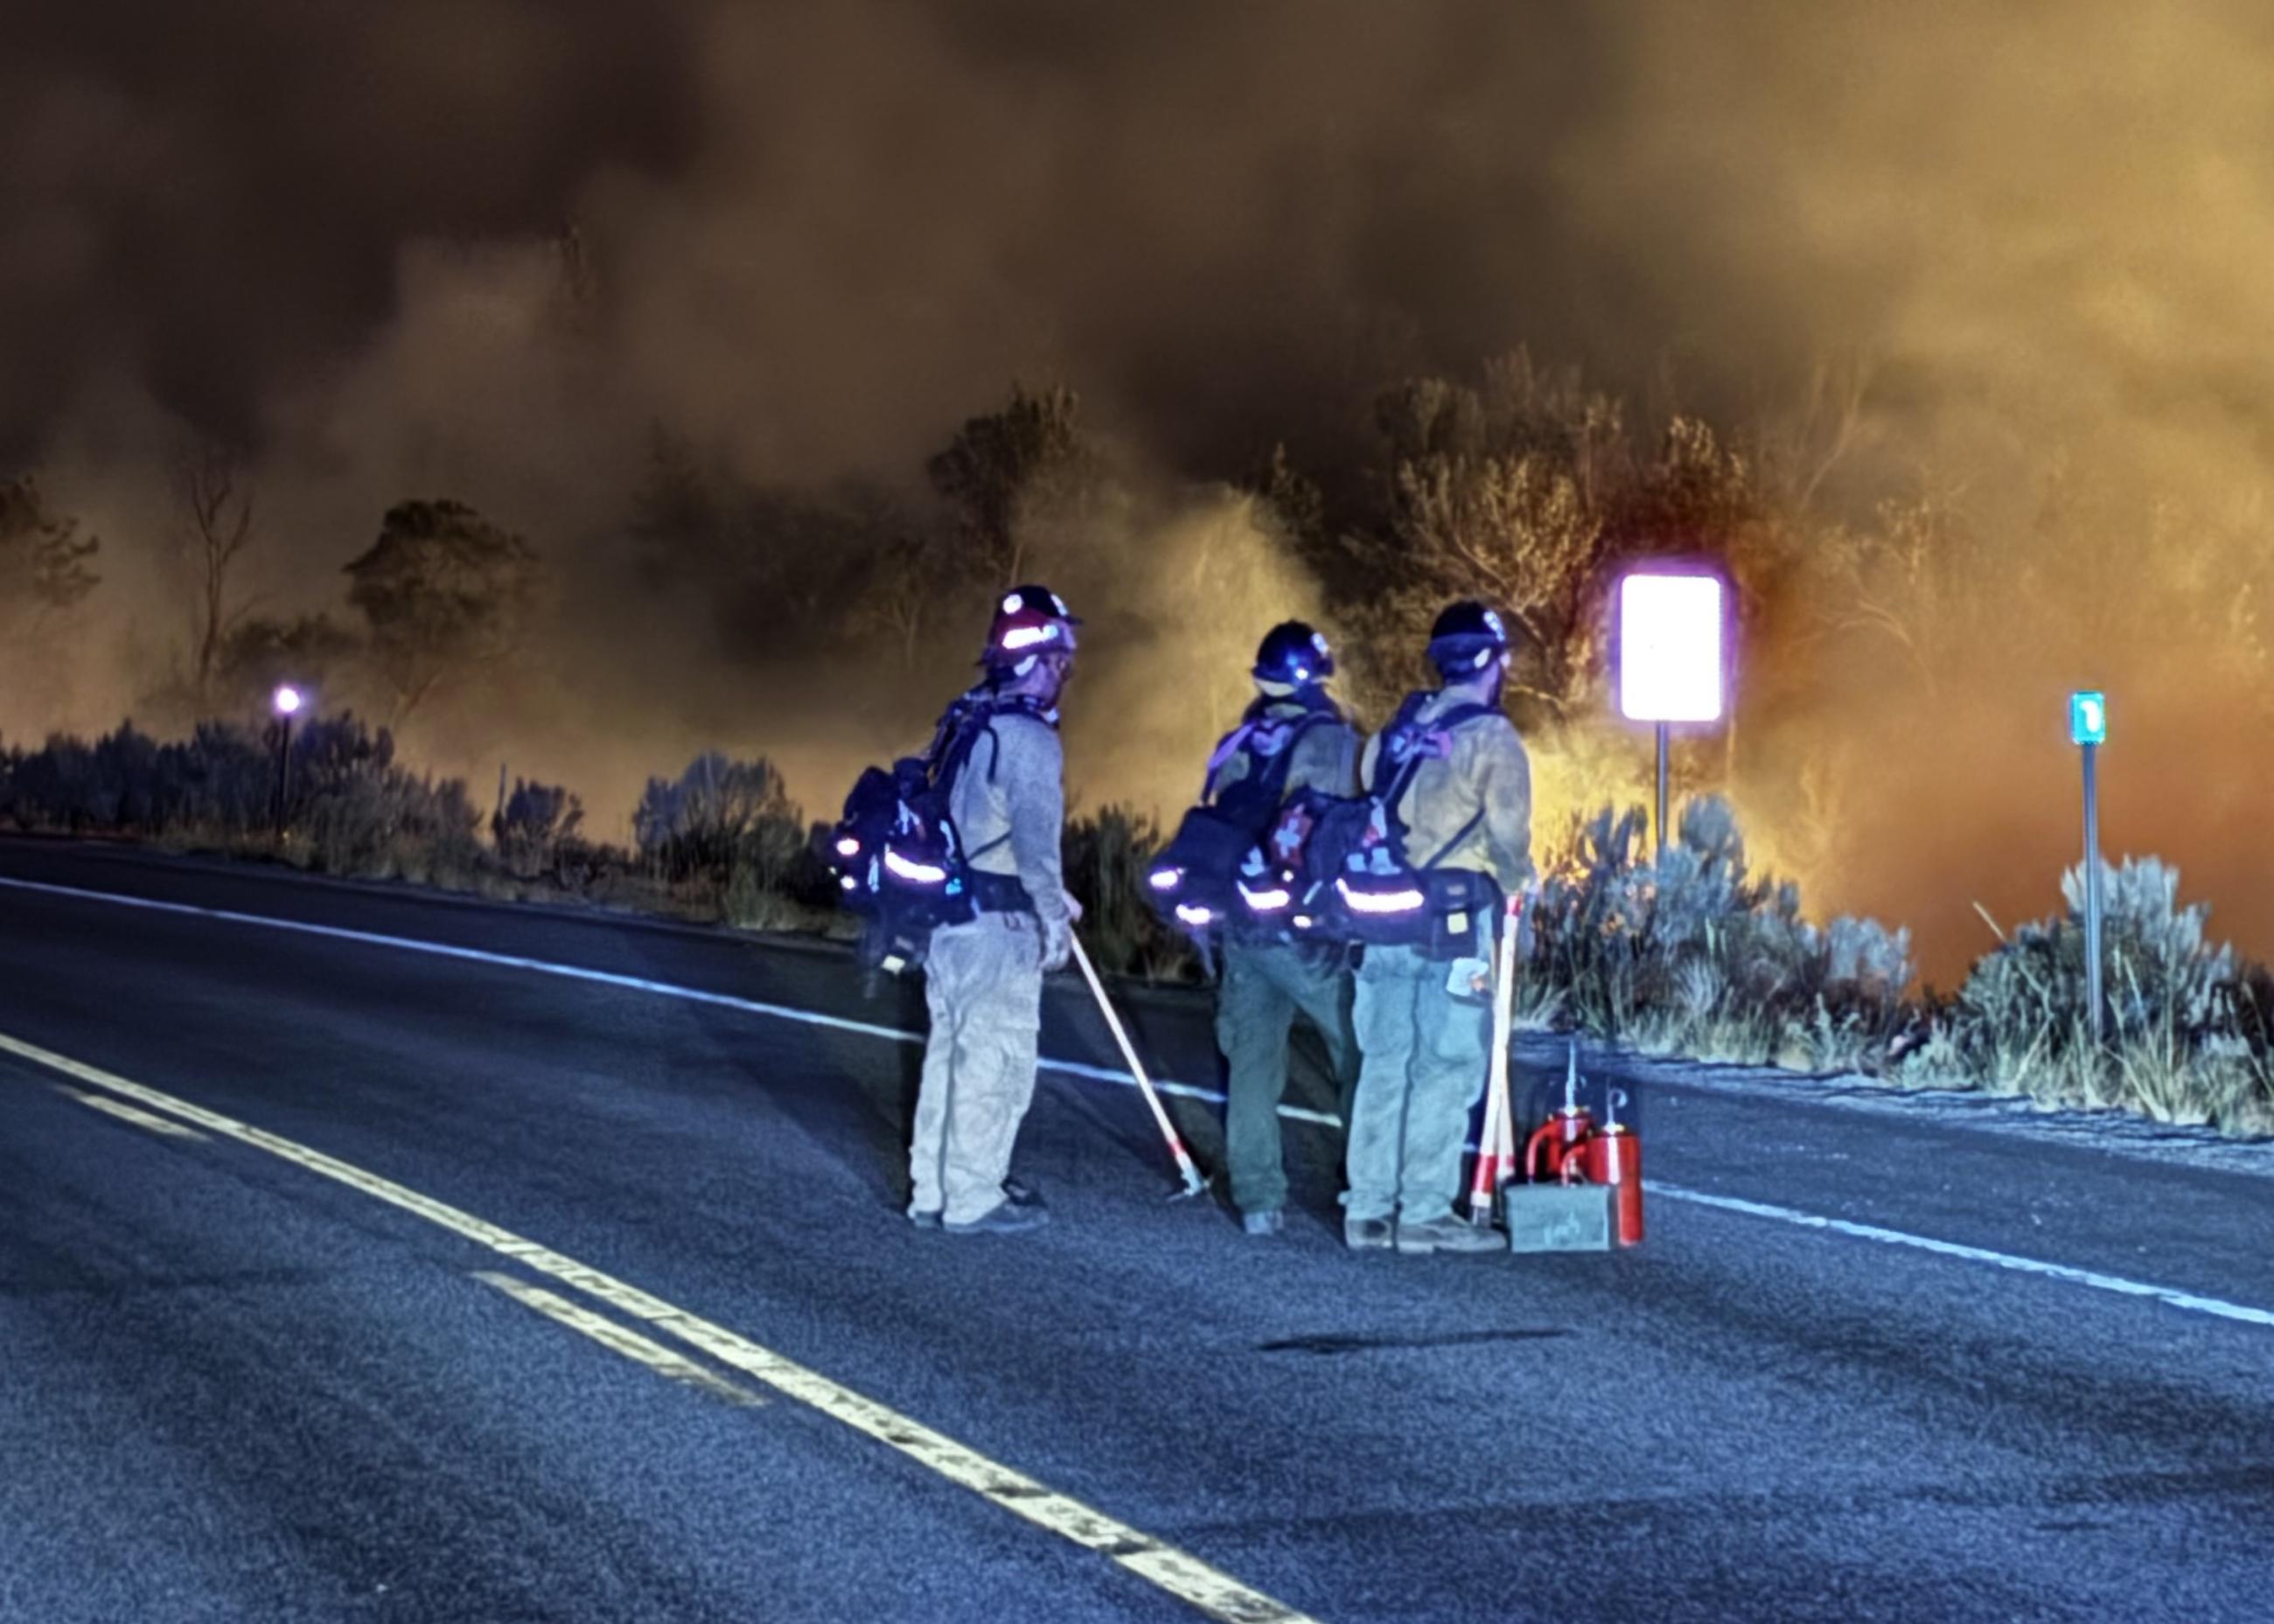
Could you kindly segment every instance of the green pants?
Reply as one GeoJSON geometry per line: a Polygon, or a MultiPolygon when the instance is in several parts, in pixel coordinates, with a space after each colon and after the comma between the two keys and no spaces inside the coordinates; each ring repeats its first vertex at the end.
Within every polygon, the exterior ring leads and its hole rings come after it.
{"type": "Polygon", "coordinates": [[[1362,1062],[1350,1121],[1346,1218],[1424,1222],[1449,1215],[1457,1194],[1469,1116],[1487,1084],[1491,1009],[1482,997],[1457,997],[1447,989],[1450,963],[1427,959],[1410,948],[1368,948],[1357,979],[1354,1011],[1362,1062]]]}
{"type": "Polygon", "coordinates": [[[1042,981],[1038,926],[1029,914],[983,914],[969,923],[941,928],[933,934],[927,963],[927,996],[930,1018],[910,1150],[911,1213],[941,1213],[949,1222],[972,1222],[999,1204],[1017,1135],[1035,1089],[1042,981]]]}
{"type": "Polygon", "coordinates": [[[1346,1123],[1357,1071],[1357,1044],[1352,1024],[1352,978],[1338,960],[1296,946],[1226,944],[1216,1017],[1216,1038],[1228,1064],[1228,1101],[1225,1123],[1226,1151],[1233,1203],[1245,1213],[1277,1210],[1288,1195],[1278,1108],[1288,1083],[1290,1032],[1298,1015],[1307,1019],[1323,1037],[1338,1093],[1338,1109],[1346,1123]]]}

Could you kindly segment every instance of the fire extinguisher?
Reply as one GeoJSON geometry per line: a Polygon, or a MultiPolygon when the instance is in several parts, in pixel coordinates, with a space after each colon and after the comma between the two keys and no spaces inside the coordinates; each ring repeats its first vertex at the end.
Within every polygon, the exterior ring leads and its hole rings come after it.
{"type": "Polygon", "coordinates": [[[1615,1109],[1628,1099],[1623,1090],[1612,1090],[1608,1096],[1606,1121],[1583,1145],[1585,1177],[1589,1183],[1614,1187],[1617,1241],[1622,1247],[1638,1244],[1644,1237],[1643,1193],[1641,1177],[1641,1152],[1638,1136],[1629,1127],[1616,1121],[1615,1109]]]}
{"type": "Polygon", "coordinates": [[[1595,1130],[1593,1116],[1577,1101],[1577,1041],[1569,1048],[1564,1103],[1529,1138],[1525,1156],[1525,1177],[1530,1182],[1555,1181],[1567,1182],[1584,1172],[1584,1163],[1575,1163],[1567,1176],[1565,1162],[1574,1161],[1595,1130]]]}

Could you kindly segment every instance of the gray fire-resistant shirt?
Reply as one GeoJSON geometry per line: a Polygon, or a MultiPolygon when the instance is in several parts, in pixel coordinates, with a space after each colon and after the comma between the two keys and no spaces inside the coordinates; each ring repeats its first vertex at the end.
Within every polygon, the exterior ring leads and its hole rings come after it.
{"type": "Polygon", "coordinates": [[[1063,748],[1057,731],[1037,718],[1013,710],[994,715],[958,775],[950,797],[950,812],[971,867],[984,873],[1018,876],[1032,900],[1037,915],[1046,923],[1066,923],[1068,917],[1063,876],[1061,842],[1064,824],[1063,748]]]}

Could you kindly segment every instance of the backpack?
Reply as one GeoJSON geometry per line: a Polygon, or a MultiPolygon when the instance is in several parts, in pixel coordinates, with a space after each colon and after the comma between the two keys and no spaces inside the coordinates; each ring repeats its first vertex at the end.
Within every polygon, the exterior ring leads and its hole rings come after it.
{"type": "Polygon", "coordinates": [[[943,715],[926,753],[863,771],[847,799],[840,819],[829,835],[829,856],[844,905],[866,921],[858,956],[863,966],[895,972],[922,964],[936,928],[968,921],[979,910],[1012,911],[1027,905],[1023,888],[1014,877],[976,873],[969,862],[1008,838],[1007,834],[975,852],[965,852],[950,810],[953,788],[979,741],[1000,714],[1022,711],[1055,726],[1056,713],[1031,701],[968,693],[943,715]]]}
{"type": "Polygon", "coordinates": [[[1436,863],[1472,832],[1482,811],[1439,851],[1417,862],[1406,850],[1407,830],[1397,810],[1422,763],[1443,756],[1449,734],[1470,721],[1496,713],[1492,705],[1463,704],[1425,724],[1417,714],[1434,694],[1410,695],[1382,733],[1369,792],[1358,797],[1337,797],[1306,790],[1290,799],[1257,853],[1278,889],[1290,894],[1294,929],[1304,935],[1329,940],[1420,948],[1430,958],[1457,959],[1473,951],[1478,926],[1496,915],[1502,896],[1494,877],[1471,870],[1438,868],[1436,863]]]}
{"type": "Polygon", "coordinates": [[[1277,701],[1257,702],[1239,728],[1222,741],[1209,764],[1201,802],[1186,812],[1175,833],[1147,868],[1147,897],[1164,922],[1196,934],[1221,926],[1234,935],[1278,934],[1278,914],[1292,898],[1279,895],[1254,853],[1280,809],[1298,744],[1314,726],[1343,720],[1339,711],[1321,695],[1296,716],[1274,719],[1267,712],[1277,701]],[[1226,763],[1245,751],[1254,769],[1209,800],[1206,789],[1226,763]]]}

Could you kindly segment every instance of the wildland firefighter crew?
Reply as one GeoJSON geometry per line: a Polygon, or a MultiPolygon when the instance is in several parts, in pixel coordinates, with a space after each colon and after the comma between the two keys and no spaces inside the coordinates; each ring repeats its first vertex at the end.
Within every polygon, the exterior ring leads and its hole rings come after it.
{"type": "Polygon", "coordinates": [[[1048,1220],[1041,1203],[1006,1184],[1013,1147],[1035,1086],[1043,977],[1067,962],[1078,908],[1064,890],[1060,845],[1064,816],[1063,760],[1057,708],[1071,672],[1079,623],[1049,589],[1027,585],[1001,600],[982,658],[983,679],[942,721],[941,737],[951,741],[945,798],[974,909],[968,919],[942,924],[930,934],[926,995],[930,1019],[910,1150],[911,1222],[957,1233],[1005,1232],[1035,1228],[1048,1220]]]}
{"type": "Polygon", "coordinates": [[[1468,897],[1458,911],[1442,914],[1427,944],[1367,945],[1358,974],[1354,1016],[1362,1063],[1349,1120],[1344,1232],[1349,1247],[1418,1252],[1498,1251],[1506,1242],[1454,1214],[1469,1114],[1487,1082],[1493,933],[1502,920],[1499,906],[1474,906],[1478,884],[1461,876],[1482,876],[1498,893],[1515,894],[1531,879],[1529,758],[1500,701],[1511,643],[1500,614],[1479,603],[1463,602],[1446,609],[1434,624],[1427,654],[1442,680],[1438,691],[1411,695],[1391,722],[1367,743],[1362,771],[1369,790],[1389,800],[1389,823],[1404,827],[1404,862],[1422,897],[1462,891],[1468,897]]]}
{"type": "MultiPolygon", "coordinates": [[[[1216,1034],[1228,1068],[1225,1146],[1231,1198],[1250,1236],[1280,1233],[1287,1190],[1278,1109],[1287,1084],[1291,1033],[1298,1017],[1307,1019],[1323,1039],[1346,1120],[1358,1064],[1347,951],[1338,944],[1286,939],[1284,933],[1230,930],[1224,938],[1216,1034]]],[[[1357,793],[1360,738],[1324,689],[1336,669],[1325,636],[1299,620],[1274,627],[1261,643],[1251,673],[1259,693],[1238,726],[1219,743],[1210,759],[1203,801],[1219,808],[1252,800],[1248,816],[1259,828],[1273,817],[1288,797],[1306,790],[1342,798],[1357,793]]]]}

